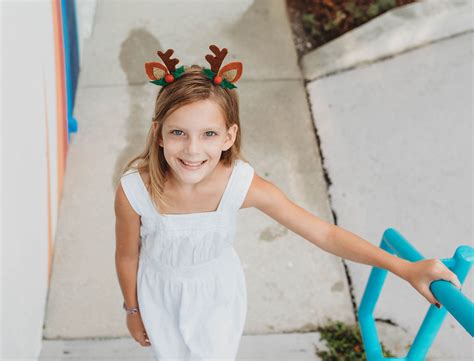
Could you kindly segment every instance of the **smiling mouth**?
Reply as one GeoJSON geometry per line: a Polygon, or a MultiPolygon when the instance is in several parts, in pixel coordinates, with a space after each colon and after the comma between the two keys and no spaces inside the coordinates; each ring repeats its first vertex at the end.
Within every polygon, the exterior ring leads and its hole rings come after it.
{"type": "Polygon", "coordinates": [[[185,168],[192,169],[196,169],[201,167],[207,160],[203,161],[200,163],[187,163],[181,159],[178,158],[180,162],[185,168]]]}

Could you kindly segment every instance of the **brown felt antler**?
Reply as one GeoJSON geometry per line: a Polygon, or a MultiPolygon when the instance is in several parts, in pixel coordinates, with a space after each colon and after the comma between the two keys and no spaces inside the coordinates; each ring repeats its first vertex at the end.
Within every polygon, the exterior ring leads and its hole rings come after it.
{"type": "MultiPolygon", "coordinates": [[[[241,62],[232,62],[227,64],[222,67],[223,61],[228,52],[226,48],[219,49],[216,45],[213,44],[208,47],[215,55],[209,54],[204,57],[211,64],[211,69],[203,68],[201,72],[216,85],[229,89],[236,88],[235,83],[240,79],[243,70],[243,66],[241,62]]],[[[179,63],[179,59],[171,59],[174,49],[169,49],[164,53],[161,51],[157,51],[158,56],[163,60],[164,65],[159,62],[149,62],[145,63],[145,71],[151,83],[162,86],[166,86],[182,76],[186,71],[184,65],[176,69],[176,65],[179,63]]]]}
{"type": "Polygon", "coordinates": [[[173,49],[169,49],[164,53],[160,51],[156,51],[159,56],[163,61],[170,73],[175,71],[176,70],[175,66],[180,62],[177,58],[173,59],[171,59],[171,57],[174,51],[173,49]]]}
{"type": "Polygon", "coordinates": [[[226,48],[224,48],[221,50],[215,45],[211,45],[210,44],[209,49],[216,55],[214,56],[210,54],[206,55],[205,58],[209,63],[211,66],[211,70],[215,73],[217,74],[224,59],[228,52],[226,48]]]}
{"type": "Polygon", "coordinates": [[[165,65],[164,65],[159,62],[149,62],[145,63],[145,70],[148,77],[151,83],[162,86],[166,86],[168,84],[173,82],[184,74],[185,70],[183,65],[176,70],[176,66],[180,61],[177,59],[171,59],[172,54],[174,53],[174,49],[168,49],[165,53],[157,51],[158,56],[161,58],[165,65]]]}

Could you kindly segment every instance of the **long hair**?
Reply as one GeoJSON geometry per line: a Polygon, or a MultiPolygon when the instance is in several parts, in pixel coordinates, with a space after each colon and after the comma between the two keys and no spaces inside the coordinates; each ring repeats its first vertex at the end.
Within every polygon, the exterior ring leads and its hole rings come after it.
{"type": "Polygon", "coordinates": [[[239,125],[234,144],[227,150],[222,152],[220,162],[227,166],[232,165],[237,158],[248,162],[241,153],[241,131],[239,113],[239,97],[235,89],[230,89],[215,85],[202,72],[203,67],[196,65],[186,68],[182,76],[166,86],[161,88],[156,97],[154,113],[152,121],[159,123],[155,133],[151,124],[143,152],[129,161],[123,169],[122,174],[132,169],[149,173],[150,182],[148,191],[156,209],[160,210],[159,204],[169,205],[164,199],[164,186],[167,176],[169,167],[164,156],[163,148],[157,142],[162,139],[162,130],[165,119],[178,108],[196,101],[209,99],[215,101],[223,112],[227,129],[234,124],[239,125]]]}

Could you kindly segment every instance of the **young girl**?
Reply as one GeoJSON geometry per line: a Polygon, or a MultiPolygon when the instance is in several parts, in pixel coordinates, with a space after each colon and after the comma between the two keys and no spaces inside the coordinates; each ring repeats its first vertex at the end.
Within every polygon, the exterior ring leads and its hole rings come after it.
{"type": "Polygon", "coordinates": [[[127,326],[132,337],[143,346],[151,346],[156,360],[235,360],[245,323],[247,308],[246,282],[240,260],[233,247],[238,209],[255,207],[288,228],[326,251],[346,259],[386,269],[406,280],[432,304],[438,304],[428,287],[436,279],[448,280],[460,289],[458,277],[437,259],[409,262],[386,252],[348,231],[324,221],[295,204],[275,185],[259,176],[240,153],[241,140],[238,97],[234,84],[242,75],[242,63],[234,62],[220,67],[228,50],[211,45],[210,50],[215,54],[205,56],[212,69],[197,66],[176,68],[179,59],[171,59],[173,50],[158,53],[165,65],[158,62],[145,64],[146,72],[152,83],[163,86],[157,95],[154,114],[144,151],[127,164],[117,189],[115,202],[116,224],[116,268],[124,299],[127,326]]]}

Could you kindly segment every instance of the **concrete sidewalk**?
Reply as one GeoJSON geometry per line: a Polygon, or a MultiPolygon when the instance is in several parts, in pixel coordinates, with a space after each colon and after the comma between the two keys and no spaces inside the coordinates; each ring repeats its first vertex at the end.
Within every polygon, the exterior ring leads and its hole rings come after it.
{"type": "MultiPolygon", "coordinates": [[[[329,76],[324,84],[317,80],[305,87],[305,81],[313,78],[312,61],[303,59],[304,77],[299,69],[283,0],[251,0],[238,2],[209,1],[183,8],[176,1],[167,3],[98,1],[92,37],[85,44],[75,111],[80,130],[72,137],[58,227],[52,282],[49,294],[42,360],[120,356],[133,360],[150,357],[148,351],[130,339],[121,307],[122,298],[115,272],[113,200],[120,170],[126,160],[140,151],[149,126],[157,89],[146,82],[142,63],[156,59],[156,50],[173,48],[181,64],[205,64],[204,57],[212,43],[229,49],[228,60],[238,60],[244,63],[244,72],[239,84],[244,155],[252,162],[257,173],[278,185],[289,197],[304,208],[327,221],[334,223],[333,214],[337,214],[339,224],[377,244],[384,228],[398,221],[402,232],[406,227],[401,216],[392,213],[363,225],[349,222],[360,216],[360,211],[344,204],[335,192],[339,191],[342,198],[356,186],[355,175],[343,173],[334,164],[347,164],[347,154],[356,154],[356,144],[341,139],[341,134],[357,134],[363,139],[371,136],[371,127],[350,128],[356,124],[323,123],[336,117],[335,109],[344,110],[347,99],[340,89],[331,96],[321,96],[333,87],[329,76]],[[329,194],[325,176],[333,182],[329,194]],[[323,169],[320,150],[325,160],[323,169]],[[333,148],[346,150],[342,154],[333,148]]],[[[356,284],[357,303],[370,271],[368,266],[347,276],[340,258],[320,250],[255,209],[242,209],[239,215],[239,228],[235,245],[244,265],[248,290],[248,315],[239,360],[316,360],[314,345],[324,348],[315,329],[330,319],[354,324],[355,312],[348,277],[356,284]]],[[[380,339],[396,354],[403,357],[407,339],[411,341],[412,330],[379,322],[380,339]]],[[[370,152],[361,147],[361,154],[384,156],[384,150],[378,148],[370,152]]],[[[369,210],[369,206],[351,200],[350,206],[369,210]]],[[[354,115],[350,119],[372,119],[368,114],[354,115]]],[[[431,355],[448,355],[435,347],[431,355]]],[[[345,80],[345,90],[358,77],[345,80]]],[[[359,172],[364,173],[364,164],[358,164],[359,172]]],[[[396,108],[397,98],[392,98],[391,106],[396,108]]],[[[367,200],[368,194],[354,191],[367,200]]],[[[359,109],[355,102],[350,111],[359,109]]],[[[387,179],[377,186],[390,184],[387,179]]]]}
{"type": "MultiPolygon", "coordinates": [[[[51,340],[45,341],[45,346],[40,361],[65,361],[69,360],[84,361],[107,359],[125,361],[145,360],[151,361],[153,357],[150,348],[140,346],[132,338],[128,338],[96,340],[76,340],[72,341],[64,340],[53,341],[51,340]]],[[[258,335],[243,335],[239,350],[238,361],[314,361],[319,359],[315,354],[315,347],[322,350],[326,349],[324,344],[319,340],[319,333],[311,333],[258,335]]]]}
{"type": "MultiPolygon", "coordinates": [[[[459,245],[473,245],[472,190],[472,133],[473,115],[472,100],[474,21],[473,2],[466,1],[425,1],[394,9],[310,53],[302,60],[314,121],[320,139],[325,168],[331,180],[329,193],[338,224],[379,246],[383,231],[389,227],[397,228],[425,258],[450,258],[459,245]]],[[[412,343],[429,306],[428,302],[406,282],[389,273],[374,316],[399,326],[403,332],[400,340],[406,348],[412,343]]],[[[448,314],[429,353],[431,359],[456,360],[474,360],[474,343],[472,337],[448,314]]],[[[370,271],[368,266],[348,261],[355,300],[359,306],[370,271]]],[[[472,271],[463,288],[465,294],[474,299],[472,271]]]]}
{"type": "MultiPolygon", "coordinates": [[[[172,48],[182,64],[206,64],[204,57],[213,43],[229,49],[228,60],[237,59],[244,63],[244,73],[239,85],[244,154],[253,164],[257,173],[275,183],[300,205],[329,222],[333,222],[328,200],[325,183],[302,77],[298,66],[284,0],[228,2],[211,1],[186,9],[167,3],[102,1],[98,3],[92,36],[85,44],[83,67],[81,71],[74,115],[78,119],[79,131],[72,139],[57,234],[54,270],[49,296],[44,334],[45,340],[55,340],[129,337],[121,304],[122,298],[115,271],[114,256],[115,247],[113,201],[120,170],[126,160],[140,151],[150,124],[157,88],[148,83],[143,70],[143,62],[157,59],[156,50],[172,48]],[[203,19],[214,19],[211,25],[203,23],[203,19]],[[160,12],[168,14],[158,21],[160,12]]],[[[319,340],[314,330],[328,319],[352,323],[356,322],[344,268],[339,258],[320,250],[307,241],[285,229],[272,219],[254,209],[242,209],[239,215],[240,224],[235,245],[244,265],[248,290],[248,311],[244,335],[260,334],[270,338],[251,354],[258,360],[266,354],[272,359],[288,354],[296,356],[299,351],[290,351],[303,339],[319,340]],[[286,341],[278,341],[270,336],[281,333],[286,341]]],[[[312,346],[301,346],[307,360],[317,359],[312,346]]],[[[50,347],[57,347],[55,341],[45,342],[44,356],[50,347]]],[[[83,351],[89,343],[81,343],[83,351]]]]}

